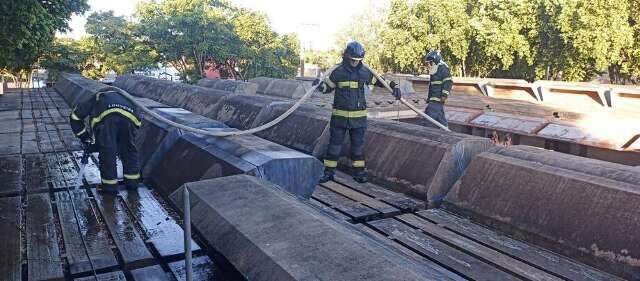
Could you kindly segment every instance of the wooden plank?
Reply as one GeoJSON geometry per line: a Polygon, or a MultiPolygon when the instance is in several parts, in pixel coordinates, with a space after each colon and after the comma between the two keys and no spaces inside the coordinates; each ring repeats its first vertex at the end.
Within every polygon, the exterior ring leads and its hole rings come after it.
{"type": "Polygon", "coordinates": [[[348,221],[352,220],[347,216],[325,205],[319,201],[315,200],[317,199],[310,198],[309,203],[313,205],[327,213],[332,216],[340,220],[348,221]]]}
{"type": "Polygon", "coordinates": [[[455,232],[474,241],[517,259],[521,260],[537,267],[556,274],[570,280],[624,280],[622,279],[582,264],[573,261],[565,257],[499,234],[494,231],[440,209],[431,209],[418,212],[418,216],[425,218],[436,223],[440,226],[455,232]]]}
{"type": "Polygon", "coordinates": [[[345,186],[335,182],[327,182],[327,183],[320,184],[328,189],[344,196],[355,201],[365,205],[380,212],[384,218],[393,216],[401,213],[400,210],[387,204],[372,198],[368,196],[358,192],[345,186]]]}
{"type": "MultiPolygon", "coordinates": [[[[126,278],[122,271],[118,271],[116,272],[110,272],[96,275],[98,281],[126,281],[126,278]]],[[[93,275],[81,278],[73,279],[76,281],[95,281],[96,279],[93,275]]]]}
{"type": "Polygon", "coordinates": [[[166,272],[162,268],[162,267],[158,265],[147,267],[134,270],[130,271],[132,276],[135,281],[168,281],[170,280],[166,272]]]}
{"type": "Polygon", "coordinates": [[[26,231],[28,267],[28,272],[29,280],[64,280],[64,274],[62,268],[62,260],[59,252],[58,237],[56,231],[50,199],[48,194],[32,194],[27,196],[26,219],[26,231]]]}
{"type": "Polygon", "coordinates": [[[350,176],[338,171],[336,172],[335,181],[348,187],[375,198],[399,209],[404,212],[412,212],[426,208],[426,203],[423,201],[409,197],[403,194],[392,191],[378,186],[371,183],[364,183],[364,184],[355,182],[350,176]]]}
{"type": "MultiPolygon", "coordinates": [[[[184,252],[184,234],[183,230],[170,215],[165,207],[166,203],[160,201],[151,191],[144,187],[140,187],[137,191],[121,191],[120,193],[133,216],[142,227],[145,233],[148,238],[147,242],[152,244],[162,257],[167,258],[173,258],[177,256],[183,256],[184,252]]],[[[192,240],[192,250],[197,251],[201,248],[192,240]]]]}
{"type": "Polygon", "coordinates": [[[11,197],[9,198],[0,198],[0,229],[3,229],[0,233],[2,241],[0,244],[0,280],[21,280],[22,276],[21,267],[22,262],[21,247],[21,230],[20,226],[21,216],[21,197],[11,197]]]}
{"type": "Polygon", "coordinates": [[[366,206],[358,203],[327,189],[321,186],[317,186],[312,196],[315,199],[349,216],[353,221],[358,222],[365,221],[381,217],[381,213],[366,206]]]}
{"type": "Polygon", "coordinates": [[[97,205],[116,245],[119,250],[126,267],[136,267],[150,265],[153,259],[152,255],[147,249],[143,241],[135,228],[133,223],[129,217],[124,206],[122,206],[116,196],[108,195],[104,196],[103,194],[96,191],[96,189],[91,189],[97,205]]]}
{"type": "Polygon", "coordinates": [[[560,281],[562,279],[549,273],[534,267],[508,256],[488,247],[482,245],[439,226],[412,214],[404,214],[395,218],[422,230],[429,235],[447,243],[461,250],[483,259],[488,262],[508,271],[516,274],[528,280],[560,281]]]}
{"type": "Polygon", "coordinates": [[[78,221],[75,219],[71,198],[68,192],[56,192],[55,195],[58,213],[65,245],[66,255],[69,264],[70,272],[73,275],[85,272],[90,272],[91,268],[90,259],[96,270],[104,269],[114,267],[118,265],[117,261],[111,249],[109,242],[110,240],[108,231],[104,225],[98,221],[96,213],[87,196],[85,190],[78,190],[72,192],[77,209],[78,221]],[[85,250],[82,238],[86,243],[90,258],[85,254],[85,250]],[[77,231],[79,222],[81,232],[77,231]]]}
{"type": "Polygon", "coordinates": [[[29,155],[24,155],[24,171],[25,175],[24,179],[26,191],[30,194],[35,193],[45,192],[49,190],[47,179],[48,175],[47,160],[42,154],[33,154],[29,155]]]}
{"type": "MultiPolygon", "coordinates": [[[[223,280],[224,278],[219,277],[220,273],[215,266],[208,256],[200,256],[192,259],[193,280],[223,280]]],[[[178,281],[186,281],[185,264],[184,260],[181,261],[173,262],[169,264],[170,269],[178,281]]]]}
{"type": "Polygon", "coordinates": [[[394,248],[398,250],[409,257],[429,268],[437,271],[448,277],[452,280],[461,281],[468,280],[450,271],[426,258],[420,255],[406,247],[376,231],[367,225],[363,224],[354,225],[361,230],[369,235],[378,239],[383,243],[394,248]]]}
{"type": "Polygon", "coordinates": [[[503,280],[520,280],[520,278],[510,274],[469,255],[433,238],[398,221],[393,219],[383,219],[366,223],[376,229],[384,233],[391,238],[446,268],[466,278],[474,280],[484,280],[488,281],[503,280]]]}
{"type": "MultiPolygon", "coordinates": [[[[15,196],[19,194],[22,189],[22,176],[23,166],[22,159],[20,155],[14,155],[8,156],[0,157],[0,196],[15,196]]],[[[2,136],[0,133],[0,139],[2,136]]]]}
{"type": "Polygon", "coordinates": [[[47,159],[48,171],[48,180],[52,185],[55,190],[63,189],[67,187],[73,187],[75,184],[78,171],[75,165],[75,161],[69,153],[64,152],[62,153],[50,153],[46,154],[47,159]]]}

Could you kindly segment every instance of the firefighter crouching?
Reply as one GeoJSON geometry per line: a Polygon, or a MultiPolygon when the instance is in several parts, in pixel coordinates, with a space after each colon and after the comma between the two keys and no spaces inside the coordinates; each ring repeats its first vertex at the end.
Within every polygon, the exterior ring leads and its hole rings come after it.
{"type": "Polygon", "coordinates": [[[141,125],[140,118],[132,103],[116,92],[98,92],[95,96],[80,103],[74,108],[70,116],[70,121],[73,132],[85,146],[92,146],[99,154],[99,168],[101,176],[101,184],[98,188],[102,191],[114,194],[118,192],[117,179],[116,156],[120,157],[123,167],[125,188],[132,189],[137,188],[140,177],[138,151],[134,143],[137,130],[141,125]],[[92,144],[92,131],[95,138],[95,144],[92,144]],[[84,125],[87,118],[88,127],[84,125]]]}
{"type": "MultiPolygon", "coordinates": [[[[322,84],[317,88],[323,93],[329,93],[335,90],[333,105],[333,111],[330,123],[330,142],[324,160],[325,169],[324,174],[320,181],[322,183],[333,180],[345,137],[348,132],[350,138],[352,167],[354,180],[361,183],[368,182],[365,167],[364,140],[367,124],[367,117],[365,93],[365,87],[372,85],[384,87],[382,83],[376,79],[374,75],[361,64],[365,54],[365,48],[358,42],[350,42],[343,53],[343,61],[327,77],[324,81],[315,80],[313,85],[322,84]]],[[[390,86],[394,89],[393,95],[399,100],[401,96],[401,92],[395,82],[389,82],[390,86]]]]}

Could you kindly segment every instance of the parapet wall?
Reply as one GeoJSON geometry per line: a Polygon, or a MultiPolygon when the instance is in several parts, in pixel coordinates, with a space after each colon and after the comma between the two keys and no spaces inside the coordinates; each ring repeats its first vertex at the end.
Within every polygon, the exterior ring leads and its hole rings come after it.
{"type": "Polygon", "coordinates": [[[640,278],[640,225],[640,174],[632,167],[562,154],[532,147],[515,146],[510,148],[497,148],[491,151],[482,153],[473,159],[467,170],[447,196],[445,206],[453,210],[467,215],[476,220],[545,247],[553,249],[571,257],[633,280],[640,278]]]}
{"type": "MultiPolygon", "coordinates": [[[[491,144],[488,139],[459,134],[455,134],[411,124],[378,120],[369,120],[369,129],[366,136],[365,148],[369,174],[373,181],[403,192],[438,203],[459,177],[472,156],[490,148],[491,144]]],[[[244,130],[269,122],[287,110],[294,103],[289,99],[279,99],[272,96],[234,95],[228,93],[215,99],[216,104],[201,105],[201,100],[188,99],[184,104],[178,101],[172,104],[168,97],[163,100],[171,105],[184,108],[222,122],[229,126],[244,130]]],[[[256,134],[263,138],[317,157],[323,157],[328,141],[328,125],[330,117],[330,111],[326,109],[303,105],[285,120],[272,128],[256,134]]],[[[176,87],[165,82],[155,83],[154,79],[125,76],[117,79],[115,85],[125,87],[134,94],[152,98],[158,98],[157,92],[162,92],[164,98],[176,87]],[[129,80],[145,81],[144,91],[129,80]]],[[[274,79],[266,89],[273,89],[274,85],[284,85],[279,91],[289,93],[299,89],[281,81],[291,81],[274,79]]],[[[181,85],[182,89],[192,88],[196,91],[201,87],[181,85]]],[[[347,158],[343,158],[342,163],[349,167],[347,158]]],[[[344,155],[349,155],[346,148],[344,155]]],[[[283,96],[296,96],[287,94],[283,96]]]]}
{"type": "Polygon", "coordinates": [[[237,94],[256,94],[257,88],[258,90],[258,85],[254,83],[241,81],[218,79],[205,79],[200,80],[197,85],[202,87],[225,91],[230,92],[237,94]]]}

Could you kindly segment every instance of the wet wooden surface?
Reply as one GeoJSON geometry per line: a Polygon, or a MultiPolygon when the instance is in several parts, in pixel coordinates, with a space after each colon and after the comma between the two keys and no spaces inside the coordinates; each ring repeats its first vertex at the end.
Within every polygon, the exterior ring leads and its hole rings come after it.
{"type": "Polygon", "coordinates": [[[21,231],[22,231],[20,210],[21,206],[21,197],[11,197],[9,198],[0,198],[0,230],[1,228],[0,234],[2,238],[2,243],[0,243],[0,280],[21,280],[22,276],[21,267],[22,262],[21,247],[21,231]]]}
{"type": "Polygon", "coordinates": [[[28,268],[28,275],[30,280],[64,280],[63,263],[59,251],[58,236],[55,227],[55,223],[52,209],[50,201],[49,194],[32,194],[27,196],[26,217],[26,232],[28,268]]]}
{"type": "MultiPolygon", "coordinates": [[[[0,248],[0,280],[94,280],[93,269],[97,270],[98,280],[177,280],[169,266],[170,262],[183,259],[183,232],[170,207],[157,195],[144,187],[134,195],[123,190],[117,197],[99,194],[86,185],[76,190],[76,177],[82,153],[79,144],[71,131],[67,121],[70,111],[62,99],[55,92],[35,89],[0,96],[0,156],[0,235],[3,239],[0,248]],[[71,195],[77,207],[78,221],[74,214],[71,195]],[[83,240],[86,244],[89,255],[85,252],[83,240]]],[[[85,184],[95,184],[101,181],[96,158],[92,156],[83,179],[85,184]]],[[[216,272],[216,265],[212,260],[198,264],[202,276],[208,276],[205,272],[216,272]]],[[[216,277],[209,280],[239,280],[237,276],[220,278],[216,277]]],[[[202,251],[194,241],[192,247],[197,255],[202,251]]]]}

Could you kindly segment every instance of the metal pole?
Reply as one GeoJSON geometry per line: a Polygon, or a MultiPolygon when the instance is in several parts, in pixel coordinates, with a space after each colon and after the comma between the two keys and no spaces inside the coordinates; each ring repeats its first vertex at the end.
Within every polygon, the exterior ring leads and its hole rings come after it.
{"type": "Polygon", "coordinates": [[[184,239],[185,259],[185,263],[186,281],[192,281],[192,262],[191,239],[191,231],[190,208],[190,198],[188,188],[185,186],[183,193],[184,211],[184,239]]]}

